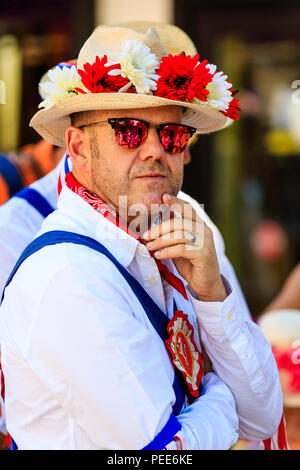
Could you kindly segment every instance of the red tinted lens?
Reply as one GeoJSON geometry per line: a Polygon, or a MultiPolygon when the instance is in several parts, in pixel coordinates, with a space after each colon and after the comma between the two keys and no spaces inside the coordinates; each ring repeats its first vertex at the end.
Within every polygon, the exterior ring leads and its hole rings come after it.
{"type": "Polygon", "coordinates": [[[119,119],[114,129],[115,131],[116,140],[119,145],[128,149],[132,149],[136,148],[142,144],[147,136],[148,129],[146,124],[138,120],[130,119],[119,119]]]}
{"type": "Polygon", "coordinates": [[[160,134],[160,139],[162,144],[165,151],[172,154],[180,153],[184,151],[186,147],[191,136],[191,131],[188,127],[180,125],[172,124],[167,124],[161,129],[160,134]]]}

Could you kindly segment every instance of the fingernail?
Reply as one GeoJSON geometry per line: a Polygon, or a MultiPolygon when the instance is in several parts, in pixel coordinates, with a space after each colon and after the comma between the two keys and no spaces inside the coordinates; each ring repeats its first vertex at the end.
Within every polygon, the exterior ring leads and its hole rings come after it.
{"type": "Polygon", "coordinates": [[[168,201],[171,202],[172,198],[168,193],[165,193],[165,196],[168,201]]]}
{"type": "Polygon", "coordinates": [[[145,239],[150,238],[149,235],[150,235],[149,231],[146,231],[143,235],[142,237],[145,239]]]}

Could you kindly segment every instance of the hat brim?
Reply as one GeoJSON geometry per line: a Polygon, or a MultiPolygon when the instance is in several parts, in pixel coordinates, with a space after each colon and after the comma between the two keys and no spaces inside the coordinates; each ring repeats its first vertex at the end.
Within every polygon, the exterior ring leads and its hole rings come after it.
{"type": "Polygon", "coordinates": [[[87,93],[64,99],[59,103],[48,109],[44,109],[37,112],[30,121],[30,126],[34,128],[44,139],[57,146],[65,147],[65,131],[71,124],[70,114],[77,113],[82,111],[105,110],[138,109],[172,105],[176,106],[180,106],[184,108],[182,123],[196,128],[198,133],[203,134],[214,132],[228,126],[228,119],[221,112],[216,109],[203,104],[196,104],[166,99],[151,95],[124,93],[87,93]]]}

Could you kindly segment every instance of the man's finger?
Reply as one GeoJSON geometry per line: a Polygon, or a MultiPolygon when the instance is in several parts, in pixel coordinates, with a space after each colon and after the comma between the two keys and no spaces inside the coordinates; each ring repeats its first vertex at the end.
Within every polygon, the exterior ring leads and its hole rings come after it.
{"type": "Polygon", "coordinates": [[[188,202],[167,193],[166,193],[162,195],[162,200],[175,214],[179,214],[184,218],[190,219],[196,221],[200,220],[200,216],[188,202]]]}
{"type": "Polygon", "coordinates": [[[152,228],[143,234],[143,238],[146,240],[151,240],[156,239],[163,236],[166,237],[173,238],[173,233],[176,231],[180,231],[194,233],[200,235],[204,235],[204,221],[200,217],[198,222],[190,219],[178,219],[176,216],[175,218],[167,220],[163,222],[152,228]]]}

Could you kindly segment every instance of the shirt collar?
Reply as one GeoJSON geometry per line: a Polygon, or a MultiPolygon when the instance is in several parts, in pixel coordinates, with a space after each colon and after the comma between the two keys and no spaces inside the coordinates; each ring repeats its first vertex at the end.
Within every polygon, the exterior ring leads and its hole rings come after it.
{"type": "Polygon", "coordinates": [[[61,192],[58,202],[58,210],[68,217],[70,225],[69,229],[74,231],[74,227],[76,227],[76,232],[89,236],[104,245],[118,260],[124,267],[128,267],[134,258],[136,250],[139,245],[146,249],[140,242],[108,220],[104,216],[100,214],[79,196],[69,189],[68,187],[64,186],[61,192]]]}

